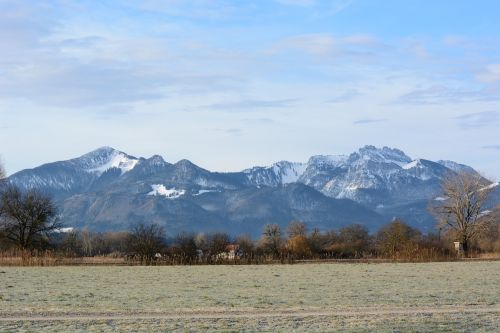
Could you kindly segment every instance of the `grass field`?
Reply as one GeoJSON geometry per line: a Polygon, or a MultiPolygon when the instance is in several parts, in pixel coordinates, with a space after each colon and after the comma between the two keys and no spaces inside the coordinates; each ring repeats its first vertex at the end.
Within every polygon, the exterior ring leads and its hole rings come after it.
{"type": "Polygon", "coordinates": [[[387,331],[500,331],[500,261],[483,262],[418,263],[269,265],[257,266],[95,267],[0,267],[0,331],[211,331],[333,331],[337,330],[368,331],[378,330],[387,331]]]}

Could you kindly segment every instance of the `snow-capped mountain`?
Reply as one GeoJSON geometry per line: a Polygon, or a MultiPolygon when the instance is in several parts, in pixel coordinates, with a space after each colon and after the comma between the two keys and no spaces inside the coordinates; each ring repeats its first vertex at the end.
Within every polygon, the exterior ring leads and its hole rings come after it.
{"type": "Polygon", "coordinates": [[[68,161],[74,164],[76,168],[79,168],[88,172],[100,175],[110,169],[115,168],[120,169],[122,174],[131,170],[136,166],[140,159],[133,157],[109,147],[103,147],[84,155],[79,158],[68,161]]]}
{"type": "Polygon", "coordinates": [[[364,223],[372,230],[396,216],[404,218],[407,222],[424,230],[432,230],[435,222],[427,212],[428,203],[440,196],[440,183],[447,174],[457,172],[477,173],[470,167],[450,161],[433,162],[423,159],[412,159],[400,150],[384,147],[366,146],[349,155],[314,155],[305,163],[281,161],[267,167],[254,167],[239,172],[225,173],[211,172],[185,160],[171,164],[158,155],[147,158],[137,158],[109,147],[103,147],[75,159],[51,163],[19,172],[9,177],[9,181],[23,188],[37,188],[52,195],[60,207],[63,219],[69,227],[85,227],[98,230],[121,230],[138,221],[149,221],[164,224],[169,232],[225,230],[235,233],[246,232],[258,236],[264,223],[278,223],[284,226],[292,219],[301,219],[312,227],[330,229],[351,223],[364,223]]]}
{"type": "MultiPolygon", "coordinates": [[[[366,146],[348,156],[342,155],[312,156],[305,166],[301,165],[302,174],[296,173],[297,181],[312,187],[330,197],[339,199],[344,198],[351,199],[368,206],[374,208],[392,201],[402,202],[428,198],[430,192],[435,192],[439,190],[440,182],[447,173],[457,171],[475,172],[472,168],[452,162],[446,162],[451,168],[446,167],[446,165],[422,159],[412,159],[400,150],[384,147],[380,149],[373,146],[366,146]]],[[[258,185],[276,186],[280,184],[279,180],[280,170],[275,166],[263,169],[250,169],[249,180],[258,185]]]]}
{"type": "Polygon", "coordinates": [[[109,147],[103,147],[79,157],[69,160],[45,164],[36,168],[23,170],[9,177],[10,181],[24,189],[37,188],[57,196],[86,190],[106,172],[115,169],[120,171],[120,175],[132,170],[140,160],[109,147]]]}
{"type": "Polygon", "coordinates": [[[472,174],[478,174],[476,170],[475,170],[471,167],[466,165],[447,160],[440,160],[436,162],[440,164],[447,168],[456,172],[464,172],[472,174]]]}
{"type": "Polygon", "coordinates": [[[285,161],[280,161],[269,167],[254,167],[243,171],[247,178],[249,184],[268,186],[280,186],[286,184],[297,182],[299,178],[304,172],[307,166],[305,163],[297,163],[285,161]]]}

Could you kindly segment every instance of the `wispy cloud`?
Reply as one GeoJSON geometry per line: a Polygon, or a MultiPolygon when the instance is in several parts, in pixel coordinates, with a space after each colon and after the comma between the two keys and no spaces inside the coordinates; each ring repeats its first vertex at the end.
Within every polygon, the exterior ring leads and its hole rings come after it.
{"type": "Polygon", "coordinates": [[[355,0],[275,0],[277,3],[288,6],[296,6],[301,7],[301,9],[305,11],[307,10],[310,12],[304,13],[313,19],[319,19],[336,15],[348,8],[355,0]]]}
{"type": "Polygon", "coordinates": [[[414,38],[406,38],[402,41],[401,41],[404,50],[409,53],[414,55],[416,58],[421,59],[427,59],[430,57],[430,53],[428,48],[426,42],[422,40],[414,38]]]}
{"type": "Polygon", "coordinates": [[[245,123],[260,124],[260,125],[265,124],[274,124],[276,121],[270,118],[246,118],[241,120],[245,123]]]}
{"type": "MultiPolygon", "coordinates": [[[[0,2],[0,99],[28,101],[34,104],[69,109],[74,112],[84,107],[102,111],[104,117],[124,114],[131,106],[126,104],[155,102],[177,96],[227,92],[238,88],[244,81],[238,72],[227,68],[238,62],[237,53],[201,44],[193,51],[194,40],[175,36],[171,31],[173,24],[165,26],[154,16],[155,33],[149,33],[144,26],[145,21],[139,17],[125,22],[99,22],[93,27],[91,17],[96,16],[102,19],[107,13],[101,13],[84,18],[76,16],[80,20],[87,22],[87,26],[66,20],[65,11],[72,10],[74,6],[96,11],[119,11],[125,8],[137,10],[138,4],[123,3],[119,5],[103,4],[97,5],[66,2],[58,6],[42,1],[27,5],[14,1],[0,2]],[[225,58],[223,52],[232,54],[225,58]]],[[[142,2],[141,10],[150,11],[164,7],[180,11],[186,6],[201,9],[208,7],[214,11],[231,6],[229,1],[218,1],[212,5],[209,1],[172,1],[167,6],[164,2],[152,1],[142,2]]]]}
{"type": "Polygon", "coordinates": [[[345,92],[331,98],[325,101],[325,103],[331,104],[335,103],[339,103],[346,102],[350,101],[361,96],[362,94],[355,90],[350,90],[345,92]]]}
{"type": "Polygon", "coordinates": [[[488,89],[484,88],[480,89],[472,90],[453,88],[441,85],[437,85],[426,88],[414,90],[399,97],[395,102],[405,104],[434,104],[455,103],[459,103],[479,101],[496,101],[500,100],[500,95],[498,89],[488,89]]]}
{"type": "Polygon", "coordinates": [[[465,129],[476,128],[480,128],[488,126],[497,126],[500,121],[500,112],[496,111],[483,111],[485,112],[480,112],[464,114],[457,117],[456,118],[460,127],[465,129]]]}
{"type": "MultiPolygon", "coordinates": [[[[53,106],[75,110],[80,108],[97,107],[101,110],[116,110],[113,105],[121,107],[128,103],[155,101],[167,99],[171,94],[180,95],[233,89],[241,84],[244,79],[234,77],[234,72],[227,75],[222,67],[212,66],[203,66],[205,62],[213,62],[220,54],[202,47],[197,48],[196,53],[181,40],[159,34],[152,36],[141,36],[137,34],[117,33],[101,27],[68,27],[69,22],[64,22],[52,14],[53,6],[41,2],[32,6],[23,6],[19,3],[9,1],[0,3],[0,65],[2,69],[0,77],[0,97],[4,99],[26,100],[39,105],[53,106]]],[[[123,113],[109,112],[110,115],[123,113]]],[[[233,53],[231,60],[236,61],[233,53]]],[[[57,10],[65,10],[63,6],[57,10]]]]}
{"type": "Polygon", "coordinates": [[[318,56],[339,57],[366,57],[374,54],[382,45],[375,37],[367,34],[357,34],[342,36],[335,36],[331,34],[321,33],[316,34],[311,34],[299,35],[287,38],[280,41],[271,49],[270,54],[277,54],[293,50],[303,51],[307,54],[318,56]]]}
{"type": "Polygon", "coordinates": [[[374,123],[378,123],[387,121],[387,119],[382,119],[384,118],[378,119],[367,118],[365,119],[360,119],[353,122],[354,125],[361,125],[374,123]]]}
{"type": "Polygon", "coordinates": [[[500,82],[500,64],[489,64],[480,72],[476,75],[476,78],[480,81],[486,83],[495,83],[500,82]]]}
{"type": "Polygon", "coordinates": [[[244,14],[245,10],[249,10],[253,7],[248,5],[244,2],[239,2],[227,0],[214,0],[210,1],[204,0],[144,0],[142,1],[127,3],[132,8],[148,12],[159,13],[170,16],[174,18],[204,19],[211,20],[230,20],[241,19],[244,14]]]}
{"type": "Polygon", "coordinates": [[[232,127],[234,128],[216,128],[215,130],[216,132],[220,132],[231,136],[239,136],[243,134],[243,130],[240,128],[232,127]]]}
{"type": "Polygon", "coordinates": [[[500,144],[496,145],[487,145],[482,147],[483,149],[494,150],[500,150],[500,144]]]}
{"type": "Polygon", "coordinates": [[[290,106],[298,100],[296,99],[290,99],[268,100],[243,100],[231,102],[224,102],[212,104],[204,107],[209,109],[225,111],[251,110],[259,109],[280,108],[285,108],[290,106]]]}

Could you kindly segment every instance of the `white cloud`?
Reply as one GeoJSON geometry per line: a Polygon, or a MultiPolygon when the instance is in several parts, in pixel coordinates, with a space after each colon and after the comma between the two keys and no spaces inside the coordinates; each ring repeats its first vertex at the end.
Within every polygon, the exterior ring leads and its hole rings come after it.
{"type": "Polygon", "coordinates": [[[497,90],[493,89],[488,89],[482,88],[476,89],[464,87],[457,87],[445,85],[433,85],[422,88],[418,88],[404,94],[397,98],[396,103],[421,105],[430,104],[451,104],[477,102],[492,102],[500,100],[500,96],[497,90]]]}
{"type": "Polygon", "coordinates": [[[493,83],[500,82],[500,64],[488,64],[484,69],[484,70],[477,74],[476,77],[480,82],[487,83],[493,83]]]}
{"type": "Polygon", "coordinates": [[[382,45],[378,41],[374,36],[363,34],[358,34],[342,36],[335,36],[331,34],[323,33],[317,33],[315,34],[307,34],[290,37],[277,42],[270,53],[278,54],[290,50],[300,50],[312,55],[321,56],[344,57],[350,57],[365,56],[371,54],[382,45]]]}
{"type": "Polygon", "coordinates": [[[464,129],[475,128],[481,128],[485,127],[490,126],[496,127],[500,121],[500,112],[496,111],[482,111],[484,112],[479,112],[464,114],[455,118],[459,121],[459,126],[464,129]]]}
{"type": "Polygon", "coordinates": [[[245,99],[247,100],[242,100],[230,102],[223,102],[217,103],[203,107],[201,109],[209,109],[225,111],[236,111],[234,112],[245,110],[273,109],[278,108],[285,108],[290,106],[298,100],[294,99],[265,100],[252,99],[245,99]]]}

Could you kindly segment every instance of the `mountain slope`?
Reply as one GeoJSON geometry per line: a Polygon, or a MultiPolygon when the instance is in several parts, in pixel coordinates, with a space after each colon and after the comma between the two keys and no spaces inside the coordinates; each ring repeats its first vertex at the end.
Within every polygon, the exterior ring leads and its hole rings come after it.
{"type": "Polygon", "coordinates": [[[45,164],[39,167],[19,172],[9,177],[9,181],[25,189],[36,187],[52,195],[61,209],[61,215],[68,226],[101,230],[123,230],[138,222],[155,222],[165,225],[170,232],[227,230],[235,233],[246,232],[257,236],[265,223],[277,223],[284,226],[292,219],[304,220],[311,228],[330,229],[352,223],[363,223],[372,231],[394,217],[403,217],[408,223],[425,231],[433,231],[435,221],[427,211],[428,202],[440,195],[440,184],[445,176],[457,172],[477,173],[473,168],[450,161],[433,162],[423,159],[412,159],[400,150],[384,147],[366,146],[349,155],[314,155],[305,163],[281,161],[269,167],[255,167],[238,172],[224,173],[212,172],[185,160],[172,164],[157,155],[147,158],[137,158],[109,147],[103,147],[75,159],[45,164]]]}
{"type": "Polygon", "coordinates": [[[37,188],[58,197],[62,197],[88,190],[92,184],[104,174],[111,169],[117,169],[121,175],[133,169],[139,161],[137,158],[133,157],[109,147],[102,147],[75,159],[45,164],[36,168],[23,170],[9,177],[10,182],[24,189],[37,188]]]}

